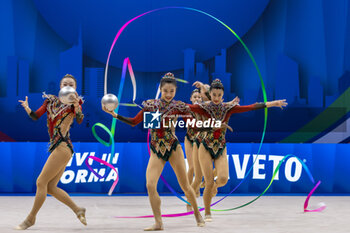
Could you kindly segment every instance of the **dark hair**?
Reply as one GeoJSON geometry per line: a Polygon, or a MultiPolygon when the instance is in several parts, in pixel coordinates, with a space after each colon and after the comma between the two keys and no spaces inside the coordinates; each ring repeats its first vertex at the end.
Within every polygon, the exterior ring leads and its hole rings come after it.
{"type": "Polygon", "coordinates": [[[224,87],[220,80],[218,79],[214,79],[216,80],[212,81],[212,83],[211,83],[209,91],[211,91],[213,89],[222,89],[224,92],[224,87]]]}
{"type": "Polygon", "coordinates": [[[177,87],[176,77],[175,79],[174,74],[169,72],[170,73],[166,73],[162,78],[160,82],[160,88],[162,88],[162,86],[168,83],[168,84],[172,84],[176,86],[174,87],[177,87]]]}
{"type": "Polygon", "coordinates": [[[60,81],[60,86],[61,84],[63,79],[68,78],[70,78],[74,80],[76,86],[77,86],[77,82],[76,78],[72,75],[70,74],[66,74],[60,81]]]}
{"type": "Polygon", "coordinates": [[[199,89],[194,89],[191,93],[190,99],[192,97],[194,93],[200,93],[199,89]]]}

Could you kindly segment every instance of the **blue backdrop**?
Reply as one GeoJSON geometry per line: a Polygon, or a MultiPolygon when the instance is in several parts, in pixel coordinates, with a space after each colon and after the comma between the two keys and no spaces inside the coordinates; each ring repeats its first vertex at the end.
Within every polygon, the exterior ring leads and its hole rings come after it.
{"type": "MultiPolygon", "coordinates": [[[[257,161],[247,179],[235,193],[258,193],[263,191],[271,179],[274,167],[286,154],[294,154],[304,161],[311,171],[316,181],[321,180],[321,184],[317,191],[319,193],[350,193],[349,145],[340,144],[264,144],[257,161]]],[[[47,158],[47,143],[18,142],[14,143],[2,142],[0,148],[2,155],[2,163],[0,171],[0,192],[32,193],[36,191],[35,182],[47,158]]],[[[115,173],[105,169],[101,164],[93,162],[92,167],[101,174],[108,174],[105,179],[100,180],[91,173],[83,162],[88,155],[94,155],[103,159],[108,159],[110,150],[99,143],[74,143],[75,152],[60,181],[59,186],[70,192],[107,193],[115,178],[115,173]]],[[[110,162],[119,170],[120,180],[114,193],[137,193],[146,194],[146,188],[145,173],[148,160],[147,143],[116,143],[116,158],[110,162]]],[[[299,161],[292,157],[284,162],[268,193],[308,193],[313,186],[306,173],[302,168],[299,161]]],[[[237,144],[229,143],[227,147],[229,168],[229,182],[218,190],[222,193],[227,193],[239,183],[247,173],[258,150],[259,144],[237,144]]],[[[174,173],[168,162],[163,172],[163,176],[177,191],[181,192],[174,173]]],[[[170,193],[163,182],[159,181],[158,190],[163,193],[170,193]]]]}
{"type": "MultiPolygon", "coordinates": [[[[67,73],[73,74],[78,80],[78,92],[85,97],[84,111],[85,119],[83,125],[72,129],[72,141],[96,142],[91,132],[91,126],[98,121],[104,123],[109,122],[109,116],[101,111],[99,102],[103,94],[103,74],[109,48],[117,31],[125,22],[142,13],[156,8],[168,6],[186,6],[205,11],[220,19],[236,31],[251,51],[261,71],[266,87],[268,99],[286,98],[290,105],[285,111],[271,110],[266,142],[315,142],[319,139],[323,142],[338,143],[350,141],[350,130],[340,126],[349,118],[347,99],[340,96],[349,93],[350,79],[350,5],[348,0],[250,0],[240,1],[224,0],[220,1],[204,0],[198,1],[178,0],[122,1],[108,0],[99,2],[88,0],[69,1],[65,0],[42,1],[32,0],[3,0],[0,4],[0,26],[0,128],[0,141],[48,141],[44,120],[34,123],[30,122],[18,101],[28,95],[30,105],[34,110],[42,104],[41,92],[45,91],[52,94],[58,94],[60,78],[67,73]],[[311,127],[304,128],[325,111],[330,112],[311,127]],[[310,133],[308,137],[300,137],[299,132],[310,133]],[[344,133],[336,138],[332,132],[344,133]]],[[[241,105],[263,100],[257,73],[250,59],[236,38],[224,27],[208,17],[197,13],[179,9],[170,9],[148,15],[130,24],[121,36],[111,57],[111,65],[108,81],[108,91],[116,94],[121,74],[122,59],[129,56],[134,67],[137,83],[137,103],[155,96],[157,84],[164,73],[170,71],[178,77],[192,82],[198,80],[207,83],[214,78],[221,78],[225,85],[225,100],[229,100],[238,95],[241,99],[241,105]]],[[[227,138],[233,142],[259,142],[263,119],[261,112],[236,115],[229,124],[240,134],[228,134],[227,138]]],[[[145,142],[141,128],[119,124],[118,128],[125,133],[116,135],[116,142],[145,142]]],[[[192,86],[180,84],[176,98],[188,102],[192,86]]],[[[121,102],[129,102],[132,97],[131,83],[127,81],[121,102]]],[[[119,113],[130,116],[137,113],[137,108],[121,107],[119,113]]],[[[178,131],[182,139],[185,132],[178,131]]]]}

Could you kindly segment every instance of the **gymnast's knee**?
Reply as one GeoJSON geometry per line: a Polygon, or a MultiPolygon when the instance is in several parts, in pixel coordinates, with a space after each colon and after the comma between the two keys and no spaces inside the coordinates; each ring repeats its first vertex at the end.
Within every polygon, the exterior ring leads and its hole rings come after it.
{"type": "Polygon", "coordinates": [[[50,196],[51,195],[56,191],[54,190],[58,187],[54,185],[50,185],[50,183],[47,187],[47,192],[50,196]]]}
{"type": "Polygon", "coordinates": [[[192,185],[187,184],[182,186],[181,187],[184,193],[187,193],[191,191],[192,190],[194,189],[190,186],[192,185]]]}
{"type": "Polygon", "coordinates": [[[36,180],[36,183],[37,189],[47,188],[48,183],[40,177],[36,180]]]}
{"type": "Polygon", "coordinates": [[[226,176],[218,176],[216,182],[218,185],[223,186],[227,183],[228,179],[228,177],[226,176]]]}
{"type": "Polygon", "coordinates": [[[210,181],[206,180],[205,181],[205,187],[207,190],[207,188],[211,189],[214,185],[214,180],[212,179],[208,180],[210,181]]]}
{"type": "Polygon", "coordinates": [[[147,182],[146,187],[149,193],[150,191],[152,193],[153,192],[157,192],[157,183],[153,182],[147,182]]]}

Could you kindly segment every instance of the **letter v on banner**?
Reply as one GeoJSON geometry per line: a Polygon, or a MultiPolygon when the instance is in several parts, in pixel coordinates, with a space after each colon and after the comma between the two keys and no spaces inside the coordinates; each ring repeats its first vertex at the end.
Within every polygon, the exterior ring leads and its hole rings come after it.
{"type": "Polygon", "coordinates": [[[244,154],[244,157],[242,165],[240,163],[239,155],[237,154],[232,154],[233,161],[237,176],[237,179],[244,179],[248,163],[250,156],[250,154],[244,154]]]}

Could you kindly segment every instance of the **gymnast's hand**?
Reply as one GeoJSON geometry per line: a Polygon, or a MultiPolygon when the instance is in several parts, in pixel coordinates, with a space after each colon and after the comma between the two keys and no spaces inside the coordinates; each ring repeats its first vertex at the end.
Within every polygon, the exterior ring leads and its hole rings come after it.
{"type": "Polygon", "coordinates": [[[279,108],[283,109],[283,107],[285,107],[289,104],[285,101],[287,100],[285,99],[281,100],[277,100],[275,101],[276,103],[276,107],[281,107],[279,108]]]}
{"type": "Polygon", "coordinates": [[[28,114],[31,112],[31,108],[30,110],[28,102],[28,98],[27,95],[24,101],[22,100],[18,100],[18,102],[20,102],[22,106],[28,114]]]}
{"type": "Polygon", "coordinates": [[[234,104],[239,105],[240,99],[237,95],[232,101],[228,102],[230,104],[234,104]]]}
{"type": "Polygon", "coordinates": [[[270,107],[280,107],[282,110],[284,106],[285,107],[289,104],[286,101],[286,99],[281,99],[283,100],[276,100],[268,102],[266,102],[266,106],[269,108],[270,107]]]}
{"type": "Polygon", "coordinates": [[[194,82],[192,86],[194,86],[199,89],[200,89],[200,91],[204,93],[204,92],[209,91],[210,86],[207,84],[203,84],[203,83],[199,81],[195,81],[197,82],[194,82]]]}
{"type": "Polygon", "coordinates": [[[225,128],[229,129],[232,133],[233,131],[233,130],[228,124],[224,123],[222,123],[222,127],[225,128]]]}
{"type": "Polygon", "coordinates": [[[201,83],[203,82],[198,81],[194,82],[192,86],[194,86],[199,89],[201,89],[201,87],[205,84],[201,83]]]}
{"type": "Polygon", "coordinates": [[[105,106],[101,105],[103,111],[104,111],[109,114],[110,114],[115,118],[117,118],[118,115],[113,111],[109,111],[105,106]]]}
{"type": "Polygon", "coordinates": [[[73,104],[75,109],[81,109],[79,107],[80,103],[79,105],[80,99],[80,98],[75,96],[74,98],[73,96],[73,99],[72,104],[73,104]]]}

